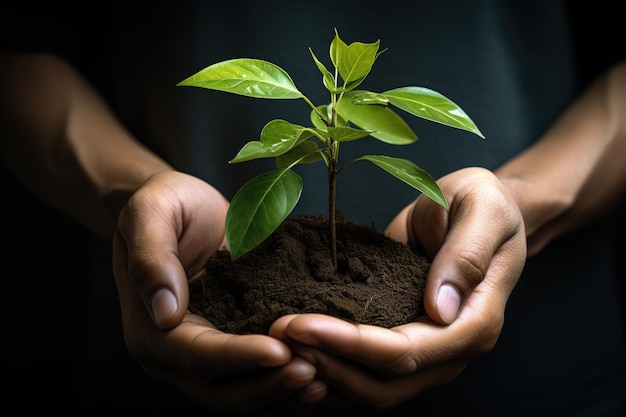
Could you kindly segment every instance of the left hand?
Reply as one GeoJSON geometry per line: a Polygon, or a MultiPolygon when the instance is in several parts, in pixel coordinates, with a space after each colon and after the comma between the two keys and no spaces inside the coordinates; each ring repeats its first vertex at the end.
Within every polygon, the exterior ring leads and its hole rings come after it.
{"type": "Polygon", "coordinates": [[[503,325],[506,302],[520,275],[526,259],[526,243],[524,223],[518,208],[505,186],[489,171],[479,168],[467,168],[444,177],[438,183],[450,202],[448,211],[422,195],[400,213],[385,230],[389,235],[402,242],[417,242],[433,260],[427,278],[424,300],[427,315],[414,322],[388,329],[370,325],[352,324],[337,318],[318,314],[290,315],[278,319],[271,328],[270,335],[286,342],[296,353],[316,367],[318,378],[328,384],[329,391],[324,405],[336,409],[368,408],[378,410],[391,408],[417,395],[428,388],[444,384],[454,380],[472,359],[491,350],[497,341],[503,325]]]}
{"type": "Polygon", "coordinates": [[[225,244],[224,225],[229,203],[216,189],[198,178],[177,171],[164,171],[151,176],[132,196],[119,215],[118,226],[113,242],[113,268],[119,297],[126,348],[148,376],[175,387],[198,404],[223,414],[265,416],[294,415],[308,409],[325,394],[325,385],[316,380],[314,367],[307,361],[295,356],[284,342],[262,334],[225,334],[204,318],[188,311],[188,278],[201,275],[209,257],[225,244]]]}

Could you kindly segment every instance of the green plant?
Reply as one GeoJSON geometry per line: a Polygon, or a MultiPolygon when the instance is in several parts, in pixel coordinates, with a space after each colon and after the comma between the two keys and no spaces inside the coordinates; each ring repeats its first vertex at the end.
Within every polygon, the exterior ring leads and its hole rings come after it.
{"type": "Polygon", "coordinates": [[[276,157],[277,169],[256,176],[241,187],[232,199],[226,221],[226,236],[232,259],[236,259],[262,242],[287,218],[299,200],[302,189],[302,178],[291,169],[298,164],[323,160],[327,168],[329,189],[329,223],[332,261],[337,265],[335,208],[336,176],[355,161],[369,161],[418,190],[447,209],[447,203],[435,180],[426,172],[407,159],[378,155],[364,155],[339,167],[339,148],[341,144],[370,136],[387,143],[401,145],[413,143],[418,137],[403,119],[390,108],[390,104],[415,116],[471,132],[484,138],[475,124],[459,106],[439,93],[426,88],[413,86],[397,88],[380,93],[356,89],[368,75],[375,61],[386,50],[379,50],[380,40],[374,43],[344,43],[335,29],[335,35],[330,45],[330,57],[335,71],[331,73],[309,48],[314,61],[322,76],[323,84],[330,94],[330,103],[317,106],[298,90],[290,76],[280,67],[267,61],[245,58],[222,61],[209,66],[180,82],[177,86],[193,86],[252,97],[270,99],[303,99],[311,108],[310,117],[313,127],[305,127],[282,120],[272,120],[263,127],[259,141],[248,142],[229,163],[237,163],[259,158],[276,157]]]}

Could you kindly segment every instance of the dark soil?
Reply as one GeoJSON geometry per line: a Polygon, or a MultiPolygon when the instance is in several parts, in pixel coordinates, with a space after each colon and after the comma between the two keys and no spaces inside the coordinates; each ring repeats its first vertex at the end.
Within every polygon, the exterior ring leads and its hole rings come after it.
{"type": "Polygon", "coordinates": [[[271,323],[281,316],[292,313],[322,313],[342,318],[352,322],[375,325],[388,328],[413,321],[424,313],[423,298],[425,278],[430,262],[423,256],[414,254],[407,246],[393,240],[374,228],[340,218],[337,225],[338,270],[335,274],[330,254],[328,219],[322,216],[300,216],[289,218],[267,239],[260,246],[232,262],[227,251],[219,251],[207,264],[205,275],[190,282],[190,311],[205,317],[221,330],[236,334],[256,333],[267,334],[271,323]]]}

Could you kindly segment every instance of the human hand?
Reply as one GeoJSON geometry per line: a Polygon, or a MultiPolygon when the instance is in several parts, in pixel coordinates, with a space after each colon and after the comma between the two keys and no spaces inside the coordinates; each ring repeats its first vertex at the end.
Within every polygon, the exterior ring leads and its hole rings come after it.
{"type": "Polygon", "coordinates": [[[113,268],[120,301],[125,339],[128,350],[139,362],[148,375],[175,386],[192,399],[212,410],[226,414],[295,415],[308,407],[324,394],[325,386],[314,379],[316,370],[307,362],[293,355],[283,342],[265,335],[235,335],[221,332],[203,318],[188,312],[188,279],[202,274],[208,258],[225,245],[224,226],[228,202],[217,190],[199,179],[177,172],[169,171],[153,175],[132,197],[121,211],[113,243],[113,268]]]}
{"type": "Polygon", "coordinates": [[[324,403],[329,407],[339,409],[361,408],[388,409],[408,400],[428,388],[447,383],[457,377],[470,360],[493,349],[503,325],[506,302],[522,271],[526,257],[526,245],[524,223],[518,208],[504,185],[489,171],[478,168],[468,168],[453,173],[441,179],[439,184],[449,201],[449,212],[427,198],[420,197],[393,220],[386,232],[395,239],[420,246],[432,260],[425,288],[425,307],[427,315],[414,322],[388,329],[374,326],[353,324],[325,315],[293,315],[280,318],[271,328],[270,334],[290,345],[297,354],[315,366],[319,378],[329,385],[330,391],[324,403]]]}

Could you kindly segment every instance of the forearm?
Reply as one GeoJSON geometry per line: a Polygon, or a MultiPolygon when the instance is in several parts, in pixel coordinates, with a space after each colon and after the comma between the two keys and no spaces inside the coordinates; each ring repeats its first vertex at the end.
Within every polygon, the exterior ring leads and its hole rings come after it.
{"type": "Polygon", "coordinates": [[[588,223],[623,201],[626,182],[626,164],[623,159],[626,154],[626,63],[616,67],[595,83],[566,111],[535,145],[497,170],[496,174],[512,191],[520,208],[526,224],[529,255],[537,253],[551,240],[588,223]]]}
{"type": "Polygon", "coordinates": [[[172,168],[163,161],[138,143],[119,122],[104,102],[82,77],[63,61],[48,55],[6,55],[0,57],[0,133],[3,137],[1,155],[4,164],[31,189],[50,204],[65,212],[103,237],[110,238],[114,229],[117,214],[126,200],[151,174],[172,168]]]}

